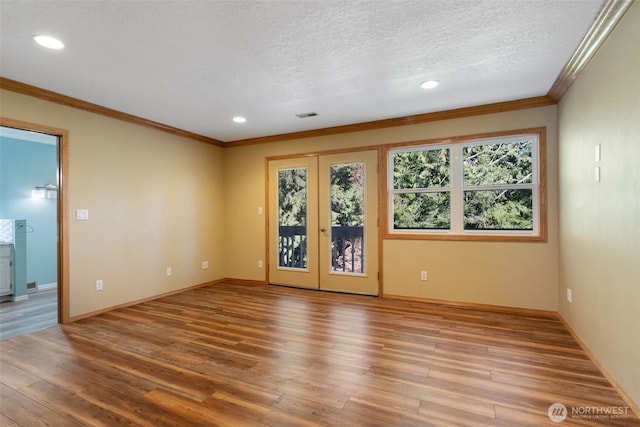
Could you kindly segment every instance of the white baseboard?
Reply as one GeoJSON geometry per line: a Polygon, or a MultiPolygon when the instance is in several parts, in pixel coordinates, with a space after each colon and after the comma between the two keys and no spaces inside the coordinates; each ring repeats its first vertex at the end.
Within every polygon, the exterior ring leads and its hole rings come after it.
{"type": "Polygon", "coordinates": [[[57,287],[57,283],[55,282],[51,283],[39,285],[38,286],[38,291],[42,291],[56,289],[57,287]]]}
{"type": "Polygon", "coordinates": [[[23,295],[19,296],[14,296],[10,299],[15,302],[27,300],[29,298],[28,295],[23,295]]]}

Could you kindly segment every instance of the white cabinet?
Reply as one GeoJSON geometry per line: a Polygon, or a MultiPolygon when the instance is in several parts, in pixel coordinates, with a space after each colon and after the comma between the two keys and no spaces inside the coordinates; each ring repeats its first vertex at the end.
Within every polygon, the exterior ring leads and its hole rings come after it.
{"type": "Polygon", "coordinates": [[[8,295],[13,293],[13,244],[0,244],[0,296],[8,295]]]}

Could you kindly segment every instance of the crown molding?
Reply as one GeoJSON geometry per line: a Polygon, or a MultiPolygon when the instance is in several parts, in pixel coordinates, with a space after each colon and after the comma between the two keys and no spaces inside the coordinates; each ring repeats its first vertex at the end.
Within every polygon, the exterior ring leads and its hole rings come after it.
{"type": "Polygon", "coordinates": [[[187,131],[71,97],[6,78],[0,76],[0,88],[101,115],[221,147],[233,147],[259,144],[371,130],[480,115],[523,109],[532,108],[557,104],[603,43],[635,0],[607,0],[593,24],[574,54],[558,76],[547,95],[517,100],[408,116],[337,126],[226,142],[187,131]]]}
{"type": "Polygon", "coordinates": [[[268,143],[296,139],[356,132],[408,125],[479,115],[546,106],[556,104],[547,96],[543,96],[456,109],[366,122],[290,133],[225,142],[169,126],[78,99],[9,79],[0,76],[0,88],[22,94],[116,119],[206,143],[222,147],[233,147],[268,143]]]}
{"type": "Polygon", "coordinates": [[[634,0],[607,0],[595,20],[593,24],[571,58],[560,73],[549,91],[547,96],[556,103],[559,101],[586,66],[632,4],[634,0]]]}
{"type": "Polygon", "coordinates": [[[175,135],[222,147],[224,143],[218,140],[190,132],[167,125],[122,112],[51,91],[6,78],[0,76],[0,88],[14,92],[35,97],[44,100],[71,107],[115,119],[158,130],[175,135]]]}
{"type": "Polygon", "coordinates": [[[233,147],[269,143],[297,139],[365,131],[393,127],[410,125],[480,115],[547,106],[555,104],[547,95],[523,99],[441,111],[366,122],[332,127],[255,138],[233,141],[225,143],[225,147],[233,147]]]}

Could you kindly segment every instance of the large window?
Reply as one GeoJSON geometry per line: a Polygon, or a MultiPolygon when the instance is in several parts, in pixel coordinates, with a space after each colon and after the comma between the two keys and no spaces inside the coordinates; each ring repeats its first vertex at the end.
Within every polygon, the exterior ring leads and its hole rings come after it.
{"type": "Polygon", "coordinates": [[[399,237],[461,239],[544,239],[543,189],[541,167],[544,142],[544,129],[535,129],[515,133],[450,139],[444,145],[441,141],[396,147],[387,150],[388,166],[387,206],[389,235],[399,237]]]}

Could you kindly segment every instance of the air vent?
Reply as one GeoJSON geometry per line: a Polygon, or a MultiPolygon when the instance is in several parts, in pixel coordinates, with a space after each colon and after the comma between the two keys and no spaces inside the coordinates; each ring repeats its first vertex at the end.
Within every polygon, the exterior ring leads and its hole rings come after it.
{"type": "Polygon", "coordinates": [[[307,118],[317,116],[318,114],[314,112],[307,112],[309,113],[303,113],[297,114],[295,115],[299,118],[307,118]]]}

